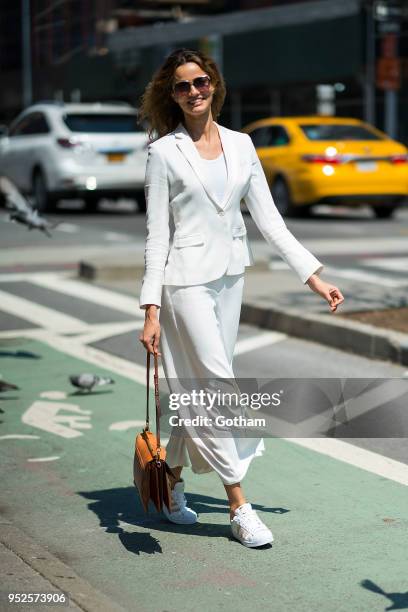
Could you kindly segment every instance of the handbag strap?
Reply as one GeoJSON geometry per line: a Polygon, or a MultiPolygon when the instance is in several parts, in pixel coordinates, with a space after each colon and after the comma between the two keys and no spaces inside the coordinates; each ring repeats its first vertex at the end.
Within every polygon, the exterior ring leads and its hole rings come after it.
{"type": "MultiPolygon", "coordinates": [[[[156,353],[154,353],[154,390],[156,413],[156,434],[158,449],[160,452],[160,418],[161,414],[160,409],[160,401],[158,379],[158,358],[156,353]]],[[[150,369],[150,351],[147,351],[146,378],[146,392],[147,390],[146,399],[146,429],[149,430],[150,417],[149,412],[150,369]]]]}

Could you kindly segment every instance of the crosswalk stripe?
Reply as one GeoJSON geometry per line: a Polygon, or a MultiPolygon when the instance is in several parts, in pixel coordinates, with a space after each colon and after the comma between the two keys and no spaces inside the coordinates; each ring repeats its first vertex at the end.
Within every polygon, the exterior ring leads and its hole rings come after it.
{"type": "Polygon", "coordinates": [[[336,276],[353,280],[358,280],[366,283],[385,286],[393,288],[408,286],[408,277],[398,280],[400,279],[391,278],[381,274],[376,274],[370,271],[365,271],[353,268],[344,268],[326,265],[325,268],[326,273],[330,273],[336,276]]]}
{"type": "Polygon", "coordinates": [[[144,311],[141,310],[137,299],[123,294],[89,284],[85,282],[65,277],[55,273],[34,273],[29,276],[28,281],[38,286],[62,293],[76,298],[80,298],[97,304],[101,306],[108,307],[121,312],[132,315],[136,319],[144,319],[144,311]]]}
{"type": "Polygon", "coordinates": [[[390,238],[372,237],[366,239],[358,238],[351,238],[347,240],[341,239],[306,239],[302,240],[302,244],[315,255],[335,255],[343,253],[353,255],[372,253],[387,253],[408,252],[408,245],[406,237],[394,237],[390,238]]]}
{"type": "Polygon", "coordinates": [[[384,269],[388,271],[404,272],[408,275],[408,257],[391,257],[387,258],[365,258],[358,260],[366,266],[374,267],[384,269]]]}
{"type": "Polygon", "coordinates": [[[241,340],[237,341],[234,352],[234,356],[240,355],[275,343],[279,342],[286,339],[287,335],[283,333],[275,332],[266,332],[241,340]]]}
{"type": "MultiPolygon", "coordinates": [[[[81,337],[75,338],[60,336],[50,330],[41,329],[31,332],[30,337],[45,343],[57,350],[87,362],[107,369],[115,373],[135,381],[143,385],[146,385],[146,366],[135,363],[128,360],[87,345],[83,345],[81,337]]],[[[163,367],[159,364],[159,380],[164,383],[164,374],[163,367]]],[[[150,385],[154,388],[153,376],[151,376],[150,385]]]]}
{"type": "Polygon", "coordinates": [[[328,438],[284,438],[285,440],[349,464],[406,486],[408,486],[408,465],[377,453],[351,444],[338,439],[328,438]]]}
{"type": "Polygon", "coordinates": [[[57,225],[55,229],[58,231],[66,233],[76,233],[80,231],[80,226],[78,225],[65,222],[62,222],[57,225]]]}
{"type": "Polygon", "coordinates": [[[115,232],[104,232],[103,237],[105,239],[108,241],[117,242],[129,242],[133,239],[131,235],[115,232]]]}
{"type": "MultiPolygon", "coordinates": [[[[0,311],[4,311],[8,313],[45,328],[61,333],[76,333],[88,330],[88,325],[83,321],[74,317],[64,314],[21,297],[13,295],[4,291],[0,290],[0,311]]],[[[24,335],[23,329],[21,334],[24,335]]]]}
{"type": "Polygon", "coordinates": [[[143,321],[132,321],[130,322],[124,322],[100,324],[90,327],[88,331],[80,336],[80,339],[83,344],[88,344],[95,343],[104,339],[134,331],[142,329],[143,325],[143,321]]]}

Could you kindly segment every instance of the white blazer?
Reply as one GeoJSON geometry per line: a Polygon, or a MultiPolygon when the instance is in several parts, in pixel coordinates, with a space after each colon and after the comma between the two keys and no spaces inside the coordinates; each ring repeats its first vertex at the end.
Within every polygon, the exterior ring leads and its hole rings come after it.
{"type": "Polygon", "coordinates": [[[161,305],[162,285],[192,285],[205,283],[220,277],[226,272],[230,274],[239,274],[254,263],[241,210],[241,199],[245,203],[253,219],[267,242],[278,250],[279,254],[295,272],[304,284],[313,273],[320,274],[324,265],[299,242],[288,229],[272,198],[268,184],[250,135],[229,129],[216,123],[225,155],[228,176],[226,191],[222,201],[218,201],[200,173],[200,155],[192,139],[183,124],[179,123],[175,130],[149,144],[145,180],[147,235],[145,249],[145,269],[139,303],[142,309],[148,304],[161,305]],[[170,219],[174,222],[173,240],[170,247],[170,219]]]}

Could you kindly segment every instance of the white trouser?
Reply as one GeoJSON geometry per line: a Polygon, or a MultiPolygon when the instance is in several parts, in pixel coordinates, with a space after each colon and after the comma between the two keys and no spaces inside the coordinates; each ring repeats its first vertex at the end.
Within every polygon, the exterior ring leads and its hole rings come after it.
{"type": "MultiPolygon", "coordinates": [[[[162,304],[160,311],[161,336],[160,347],[165,374],[171,394],[177,392],[177,379],[234,379],[232,361],[238,331],[244,281],[244,274],[227,275],[205,284],[190,286],[164,285],[162,304]]],[[[245,475],[253,457],[262,455],[264,448],[263,438],[211,437],[182,437],[172,429],[167,448],[167,461],[170,467],[181,466],[191,467],[194,473],[202,473],[216,471],[224,484],[233,484],[241,481],[245,475]]]]}

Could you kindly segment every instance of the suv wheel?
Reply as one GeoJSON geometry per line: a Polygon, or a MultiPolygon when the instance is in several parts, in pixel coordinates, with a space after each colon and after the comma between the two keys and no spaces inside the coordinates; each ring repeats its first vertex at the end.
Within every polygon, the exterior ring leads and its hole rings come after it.
{"type": "Polygon", "coordinates": [[[135,192],[134,196],[137,202],[138,211],[141,213],[145,213],[146,211],[146,201],[145,196],[144,189],[140,189],[135,192]]]}
{"type": "Polygon", "coordinates": [[[55,208],[56,200],[51,196],[47,190],[47,186],[45,178],[43,172],[40,170],[36,170],[33,176],[32,189],[34,197],[34,205],[36,209],[40,212],[45,212],[51,210],[55,208]]]}

